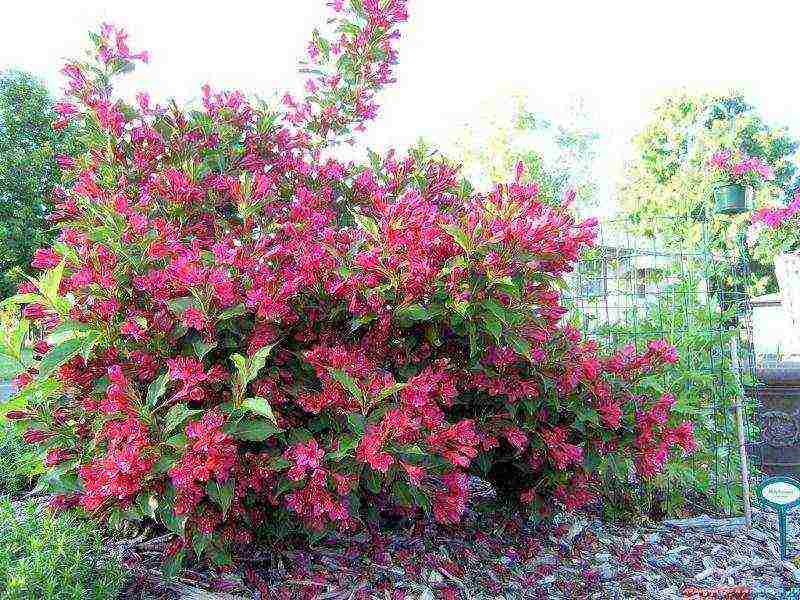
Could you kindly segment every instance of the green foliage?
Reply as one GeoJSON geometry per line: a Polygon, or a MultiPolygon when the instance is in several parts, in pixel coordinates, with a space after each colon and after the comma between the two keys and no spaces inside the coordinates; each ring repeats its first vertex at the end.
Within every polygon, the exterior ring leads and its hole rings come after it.
{"type": "Polygon", "coordinates": [[[16,506],[6,497],[0,499],[0,587],[2,600],[103,600],[117,598],[126,577],[119,558],[105,548],[96,527],[78,520],[70,514],[53,515],[32,502],[16,506]]]}
{"type": "Polygon", "coordinates": [[[11,422],[0,422],[0,494],[18,494],[31,486],[33,478],[41,472],[41,461],[37,452],[32,449],[33,447],[23,442],[21,435],[11,422]]]}
{"type": "Polygon", "coordinates": [[[74,143],[72,129],[56,131],[50,126],[56,116],[52,108],[53,102],[48,91],[43,84],[28,73],[14,71],[0,72],[0,298],[11,295],[23,271],[27,271],[34,251],[48,244],[54,237],[46,221],[50,191],[60,180],[60,173],[55,158],[58,154],[69,153],[74,143]]]}
{"type": "MultiPolygon", "coordinates": [[[[635,157],[626,167],[625,177],[619,191],[619,202],[622,213],[634,223],[634,231],[639,235],[658,238],[667,244],[699,241],[702,226],[699,221],[709,218],[708,236],[716,249],[734,256],[739,252],[736,237],[740,222],[747,217],[714,216],[712,190],[718,179],[707,164],[711,156],[720,149],[738,149],[769,164],[776,174],[775,180],[757,191],[753,200],[754,207],[772,204],[796,188],[798,181],[794,157],[799,144],[785,129],[771,126],[736,92],[721,95],[693,94],[683,91],[666,97],[654,110],[652,119],[634,139],[635,157]]],[[[754,268],[760,282],[760,291],[774,288],[774,279],[768,264],[754,268]]]]}

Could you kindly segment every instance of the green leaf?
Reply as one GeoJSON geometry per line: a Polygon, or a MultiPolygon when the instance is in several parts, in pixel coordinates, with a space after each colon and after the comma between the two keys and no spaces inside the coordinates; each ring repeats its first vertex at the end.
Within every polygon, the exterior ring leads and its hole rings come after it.
{"type": "Polygon", "coordinates": [[[380,233],[376,222],[373,218],[354,212],[353,217],[358,226],[367,233],[375,240],[379,239],[380,233]]]}
{"type": "Polygon", "coordinates": [[[151,518],[155,518],[156,511],[159,505],[158,500],[154,494],[150,493],[140,493],[136,499],[136,504],[142,513],[151,517],[151,518]]]}
{"type": "Polygon", "coordinates": [[[278,471],[282,471],[287,469],[293,464],[288,460],[286,459],[279,455],[280,456],[275,456],[269,461],[267,466],[271,470],[278,471]]]}
{"type": "Polygon", "coordinates": [[[80,353],[83,347],[84,338],[72,338],[61,343],[50,350],[44,357],[39,367],[39,371],[40,377],[46,376],[80,353]]]}
{"type": "Polygon", "coordinates": [[[478,355],[479,349],[478,344],[477,327],[473,321],[469,321],[467,324],[467,329],[469,341],[470,353],[470,360],[474,359],[478,355]]]}
{"type": "Polygon", "coordinates": [[[15,377],[26,370],[24,364],[12,356],[5,354],[0,354],[0,380],[9,379],[15,377]]]}
{"type": "Polygon", "coordinates": [[[468,254],[471,252],[471,243],[466,233],[459,227],[454,225],[444,227],[445,231],[450,234],[462,249],[468,254]]]}
{"type": "Polygon", "coordinates": [[[496,342],[499,342],[502,332],[502,324],[497,318],[492,315],[481,315],[481,321],[483,322],[484,330],[491,334],[494,338],[496,342]]]}
{"type": "Polygon", "coordinates": [[[341,436],[338,438],[339,442],[338,450],[329,454],[329,458],[332,460],[339,460],[349,455],[358,445],[361,437],[347,436],[341,436]]]}
{"type": "Polygon", "coordinates": [[[181,451],[185,449],[188,443],[188,439],[184,432],[180,432],[169,437],[164,441],[167,445],[179,451],[181,451]]]}
{"type": "Polygon", "coordinates": [[[187,308],[195,306],[195,299],[190,296],[188,297],[184,297],[172,299],[167,301],[167,305],[172,312],[177,315],[181,315],[185,312],[187,308]]]}
{"type": "Polygon", "coordinates": [[[65,493],[79,491],[80,485],[77,474],[69,471],[75,468],[77,461],[72,460],[60,464],[50,469],[39,478],[37,488],[43,491],[46,490],[55,493],[65,493]]]}
{"type": "Polygon", "coordinates": [[[382,486],[382,481],[381,474],[373,470],[370,470],[368,475],[365,478],[365,483],[368,490],[375,494],[379,494],[381,490],[382,486]]]}
{"type": "Polygon", "coordinates": [[[235,354],[231,355],[231,361],[233,361],[239,375],[239,379],[241,384],[246,386],[248,372],[247,359],[240,354],[235,354]]]}
{"type": "Polygon", "coordinates": [[[330,369],[331,376],[346,390],[363,403],[364,398],[363,393],[353,378],[343,370],[339,369],[330,369]]]}
{"type": "Polygon", "coordinates": [[[232,502],[234,490],[234,482],[232,478],[223,485],[216,481],[210,481],[206,488],[207,493],[210,499],[221,507],[223,514],[223,518],[226,518],[232,502]]]}
{"type": "Polygon", "coordinates": [[[39,294],[33,293],[26,293],[22,294],[17,294],[7,298],[0,302],[0,306],[3,306],[13,304],[20,304],[18,305],[35,303],[42,304],[46,304],[47,302],[45,298],[39,294]]]}
{"type": "Polygon", "coordinates": [[[168,472],[177,460],[177,456],[166,454],[161,456],[157,462],[152,466],[152,471],[157,474],[162,474],[168,472]]]}
{"type": "Polygon", "coordinates": [[[254,379],[255,379],[259,372],[264,366],[267,358],[276,344],[274,343],[263,347],[256,351],[250,359],[248,369],[248,380],[244,383],[248,383],[254,379]]]}
{"type": "Polygon", "coordinates": [[[267,418],[277,427],[277,422],[271,406],[265,398],[261,397],[253,397],[245,400],[244,399],[243,406],[248,409],[267,418]]]}
{"type": "Polygon", "coordinates": [[[399,448],[399,452],[406,455],[418,457],[424,457],[428,454],[419,446],[415,444],[410,445],[405,445],[399,448]]]}
{"type": "Polygon", "coordinates": [[[64,316],[68,314],[72,306],[73,302],[70,298],[66,297],[55,297],[52,302],[53,306],[58,313],[64,316]]]}
{"type": "Polygon", "coordinates": [[[49,333],[47,339],[50,344],[58,344],[68,339],[76,337],[80,337],[80,334],[91,330],[91,327],[87,324],[72,320],[67,320],[58,325],[53,331],[49,333]]]}
{"type": "Polygon", "coordinates": [[[201,339],[196,339],[193,344],[193,348],[198,359],[202,361],[207,354],[217,346],[217,342],[206,343],[201,339]]]}
{"type": "Polygon", "coordinates": [[[231,565],[233,561],[230,552],[226,550],[217,548],[212,548],[207,552],[213,564],[218,567],[226,567],[231,565]]]}
{"type": "Polygon", "coordinates": [[[409,507],[413,505],[414,501],[410,486],[401,481],[398,480],[392,483],[392,490],[393,494],[400,504],[403,506],[409,507]]]}
{"type": "Polygon", "coordinates": [[[246,314],[245,305],[241,303],[237,305],[229,308],[222,311],[217,318],[218,321],[221,321],[246,314]]]}
{"type": "Polygon", "coordinates": [[[514,315],[504,306],[492,299],[486,299],[480,304],[485,308],[491,312],[496,318],[505,323],[512,323],[514,315]]]}
{"type": "Polygon", "coordinates": [[[82,262],[81,258],[76,249],[63,242],[57,241],[53,243],[53,249],[60,255],[64,257],[67,263],[72,262],[77,264],[82,262]]]}
{"type": "Polygon", "coordinates": [[[363,435],[365,431],[366,420],[364,415],[357,413],[349,413],[347,416],[347,420],[349,428],[356,433],[360,435],[363,435]]]}
{"type": "Polygon", "coordinates": [[[63,275],[65,262],[63,258],[57,266],[47,271],[42,275],[37,283],[37,287],[44,297],[52,304],[58,296],[58,292],[63,275]]]}
{"type": "MultiPolygon", "coordinates": [[[[161,567],[162,576],[165,580],[170,581],[174,579],[178,574],[182,572],[187,551],[185,549],[181,549],[173,556],[164,561],[161,567]]],[[[179,535],[183,535],[182,528],[180,531],[176,531],[179,535]]],[[[162,522],[164,518],[162,514],[162,522]]]]}
{"type": "Polygon", "coordinates": [[[188,515],[177,516],[170,507],[162,504],[159,508],[159,515],[166,528],[175,533],[183,537],[188,515]]]}
{"type": "Polygon", "coordinates": [[[377,401],[381,401],[390,396],[396,393],[406,387],[407,383],[396,383],[391,385],[384,389],[379,393],[377,397],[377,401]]]}
{"type": "Polygon", "coordinates": [[[408,306],[400,308],[395,314],[399,317],[415,321],[430,320],[431,315],[427,309],[419,304],[413,304],[408,306]]]}
{"type": "Polygon", "coordinates": [[[244,419],[237,424],[235,429],[232,431],[232,435],[238,439],[249,441],[263,441],[275,435],[278,431],[274,424],[264,419],[244,419]]]}
{"type": "Polygon", "coordinates": [[[203,411],[189,409],[187,404],[183,403],[179,403],[171,407],[164,417],[164,436],[168,435],[190,417],[203,411]]]}
{"type": "Polygon", "coordinates": [[[165,393],[169,379],[169,372],[167,371],[152,382],[148,387],[146,398],[147,406],[155,407],[158,401],[165,393]]]}
{"type": "Polygon", "coordinates": [[[81,340],[81,346],[80,353],[84,360],[88,360],[95,346],[99,341],[103,334],[98,331],[93,331],[83,338],[75,338],[81,340]]]}
{"type": "Polygon", "coordinates": [[[525,339],[514,336],[508,336],[508,340],[511,345],[519,355],[528,357],[530,353],[530,343],[525,339]]]}
{"type": "Polygon", "coordinates": [[[0,402],[0,423],[4,422],[5,414],[13,410],[24,410],[27,406],[27,402],[26,398],[17,394],[13,396],[5,402],[0,402]]]}
{"type": "Polygon", "coordinates": [[[192,537],[192,546],[195,552],[198,557],[202,557],[205,550],[209,545],[212,541],[212,537],[205,534],[195,533],[192,537]]]}

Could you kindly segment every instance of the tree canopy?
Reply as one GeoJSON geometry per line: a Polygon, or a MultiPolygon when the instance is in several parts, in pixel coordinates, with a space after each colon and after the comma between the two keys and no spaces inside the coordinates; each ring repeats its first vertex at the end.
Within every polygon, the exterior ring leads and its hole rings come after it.
{"type": "Polygon", "coordinates": [[[56,132],[51,125],[56,115],[53,109],[53,101],[46,87],[31,74],[18,71],[0,72],[0,298],[12,293],[21,270],[27,268],[35,250],[49,243],[52,237],[46,218],[49,194],[60,178],[56,155],[66,152],[74,138],[70,128],[56,132]]]}
{"type": "Polygon", "coordinates": [[[640,224],[640,231],[645,234],[664,233],[671,229],[684,235],[692,222],[687,216],[698,218],[711,213],[711,193],[716,177],[706,166],[714,152],[724,148],[735,148],[761,159],[772,167],[776,175],[775,180],[758,192],[754,201],[758,205],[773,202],[796,188],[798,183],[796,166],[793,161],[798,142],[790,136],[786,128],[770,126],[738,91],[720,95],[682,91],[665,97],[654,109],[652,118],[634,139],[635,157],[626,165],[625,176],[619,191],[619,201],[622,212],[640,224]]]}
{"type": "Polygon", "coordinates": [[[597,206],[597,184],[593,173],[594,161],[597,155],[598,134],[593,128],[579,100],[569,106],[565,119],[557,122],[548,118],[541,112],[533,109],[531,100],[520,93],[513,93],[494,100],[485,106],[478,124],[469,124],[460,131],[455,140],[455,151],[451,156],[463,164],[463,171],[478,181],[492,184],[505,181],[512,175],[518,163],[523,162],[527,179],[539,185],[542,198],[550,201],[559,199],[568,188],[576,191],[575,205],[578,210],[597,206]]]}
{"type": "MultiPolygon", "coordinates": [[[[681,91],[667,96],[656,106],[651,119],[634,139],[635,156],[627,165],[618,196],[621,213],[630,221],[632,229],[639,235],[658,238],[661,244],[699,242],[705,231],[709,243],[719,251],[734,256],[740,253],[741,245],[736,241],[746,215],[730,217],[714,214],[712,192],[720,177],[707,165],[711,155],[723,149],[738,150],[764,161],[775,172],[775,178],[755,191],[751,208],[783,202],[799,185],[795,156],[798,144],[785,127],[777,127],[767,122],[740,92],[716,94],[681,91]]],[[[756,276],[757,290],[763,291],[775,288],[771,265],[751,264],[756,276]]]]}

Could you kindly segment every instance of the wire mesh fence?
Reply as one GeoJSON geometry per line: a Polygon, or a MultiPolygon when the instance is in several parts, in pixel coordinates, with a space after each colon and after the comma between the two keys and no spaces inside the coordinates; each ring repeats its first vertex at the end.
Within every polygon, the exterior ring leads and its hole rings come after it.
{"type": "Polygon", "coordinates": [[[641,350],[652,339],[666,339],[677,347],[680,358],[675,368],[646,379],[634,393],[674,394],[676,411],[694,422],[699,448],[686,465],[673,467],[655,482],[637,486],[644,500],[659,501],[667,514],[691,507],[730,516],[744,512],[741,442],[753,439],[754,396],[743,392],[755,384],[755,359],[753,350],[751,316],[746,284],[749,272],[746,259],[711,244],[707,223],[697,222],[694,236],[668,240],[637,235],[627,220],[602,222],[597,246],[582,258],[568,285],[570,318],[584,333],[614,346],[631,344],[641,350]],[[740,440],[738,418],[746,440],[740,440]]]}

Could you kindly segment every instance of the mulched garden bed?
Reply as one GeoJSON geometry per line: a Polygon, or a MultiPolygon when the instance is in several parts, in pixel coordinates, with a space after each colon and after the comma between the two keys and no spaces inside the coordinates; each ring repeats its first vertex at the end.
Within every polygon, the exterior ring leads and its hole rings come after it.
{"type": "MultiPolygon", "coordinates": [[[[694,598],[750,598],[754,600],[785,599],[788,591],[800,586],[800,570],[792,563],[779,561],[774,514],[756,512],[753,529],[745,529],[742,519],[711,519],[707,517],[633,525],[611,524],[590,512],[557,515],[549,522],[533,527],[526,520],[499,512],[486,514],[470,513],[459,529],[444,528],[426,520],[406,521],[351,537],[334,536],[309,549],[274,548],[239,557],[242,567],[222,577],[191,569],[173,581],[165,582],[158,569],[165,543],[164,537],[119,544],[133,577],[123,598],[205,598],[217,600],[268,599],[366,600],[499,599],[683,599],[688,588],[703,588],[705,593],[694,598]],[[740,586],[738,595],[713,592],[714,588],[740,586]]],[[[800,517],[792,525],[789,533],[797,533],[800,517]]]]}

